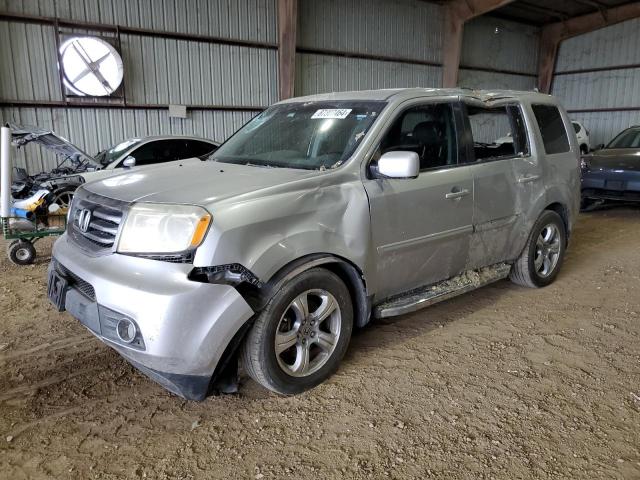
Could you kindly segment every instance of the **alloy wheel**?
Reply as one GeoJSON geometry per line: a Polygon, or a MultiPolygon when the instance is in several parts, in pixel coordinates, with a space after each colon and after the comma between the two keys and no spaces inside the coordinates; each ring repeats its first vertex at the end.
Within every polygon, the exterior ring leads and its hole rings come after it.
{"type": "Polygon", "coordinates": [[[287,374],[296,377],[303,377],[311,375],[324,366],[333,353],[338,343],[341,331],[341,314],[339,304],[333,295],[327,291],[321,289],[307,290],[296,297],[289,305],[282,316],[276,329],[274,348],[279,367],[287,374]]]}
{"type": "Polygon", "coordinates": [[[548,277],[554,270],[558,262],[560,256],[561,240],[561,236],[558,228],[555,224],[551,223],[542,228],[537,240],[534,261],[534,265],[537,273],[542,277],[548,277]]]}

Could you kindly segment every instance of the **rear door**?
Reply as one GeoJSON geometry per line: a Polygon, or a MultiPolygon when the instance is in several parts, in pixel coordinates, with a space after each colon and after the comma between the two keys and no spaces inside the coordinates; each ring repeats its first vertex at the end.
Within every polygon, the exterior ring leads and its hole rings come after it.
{"type": "Polygon", "coordinates": [[[516,240],[519,236],[524,220],[524,214],[531,201],[531,193],[537,190],[541,191],[542,178],[538,163],[531,158],[528,138],[522,108],[518,103],[511,101],[489,103],[470,99],[465,102],[465,118],[467,127],[470,131],[469,156],[474,162],[472,171],[474,187],[473,235],[470,246],[468,268],[476,268],[514,259],[517,255],[516,240]]]}
{"type": "Polygon", "coordinates": [[[461,272],[466,264],[470,235],[472,231],[473,183],[469,168],[459,163],[459,157],[465,153],[459,151],[458,133],[460,129],[458,109],[454,103],[412,101],[401,107],[380,140],[370,164],[375,163],[381,154],[392,151],[415,151],[420,157],[421,171],[416,179],[377,179],[370,176],[363,181],[370,203],[372,238],[375,247],[376,277],[380,299],[424,285],[446,279],[461,272]]]}

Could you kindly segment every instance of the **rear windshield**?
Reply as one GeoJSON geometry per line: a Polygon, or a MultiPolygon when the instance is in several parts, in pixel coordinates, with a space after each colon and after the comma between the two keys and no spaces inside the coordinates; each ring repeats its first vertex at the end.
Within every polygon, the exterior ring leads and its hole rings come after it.
{"type": "Polygon", "coordinates": [[[272,106],[252,120],[235,134],[213,154],[212,159],[221,162],[260,166],[306,169],[329,169],[337,167],[349,158],[387,103],[375,101],[370,102],[336,101],[330,102],[289,103],[272,106]]]}
{"type": "Polygon", "coordinates": [[[640,129],[625,130],[612,140],[606,148],[640,148],[640,129]]]}

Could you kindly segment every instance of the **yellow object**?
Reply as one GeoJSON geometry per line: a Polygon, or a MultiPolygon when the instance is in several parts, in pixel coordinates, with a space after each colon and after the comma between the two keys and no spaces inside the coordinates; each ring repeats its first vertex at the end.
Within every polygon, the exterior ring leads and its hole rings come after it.
{"type": "Polygon", "coordinates": [[[191,246],[195,247],[199,246],[202,241],[203,240],[209,226],[211,219],[211,215],[207,214],[202,216],[199,221],[195,229],[195,231],[191,241],[191,246]]]}

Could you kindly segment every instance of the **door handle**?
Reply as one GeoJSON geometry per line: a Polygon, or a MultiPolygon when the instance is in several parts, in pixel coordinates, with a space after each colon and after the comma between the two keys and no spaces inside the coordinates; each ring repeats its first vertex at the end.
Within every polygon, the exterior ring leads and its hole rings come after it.
{"type": "Polygon", "coordinates": [[[517,179],[518,183],[522,184],[532,182],[538,180],[540,177],[540,175],[526,175],[517,179]]]}
{"type": "Polygon", "coordinates": [[[446,194],[445,197],[447,199],[456,199],[461,198],[468,195],[470,193],[469,190],[465,189],[460,190],[456,186],[451,192],[446,194]]]}

